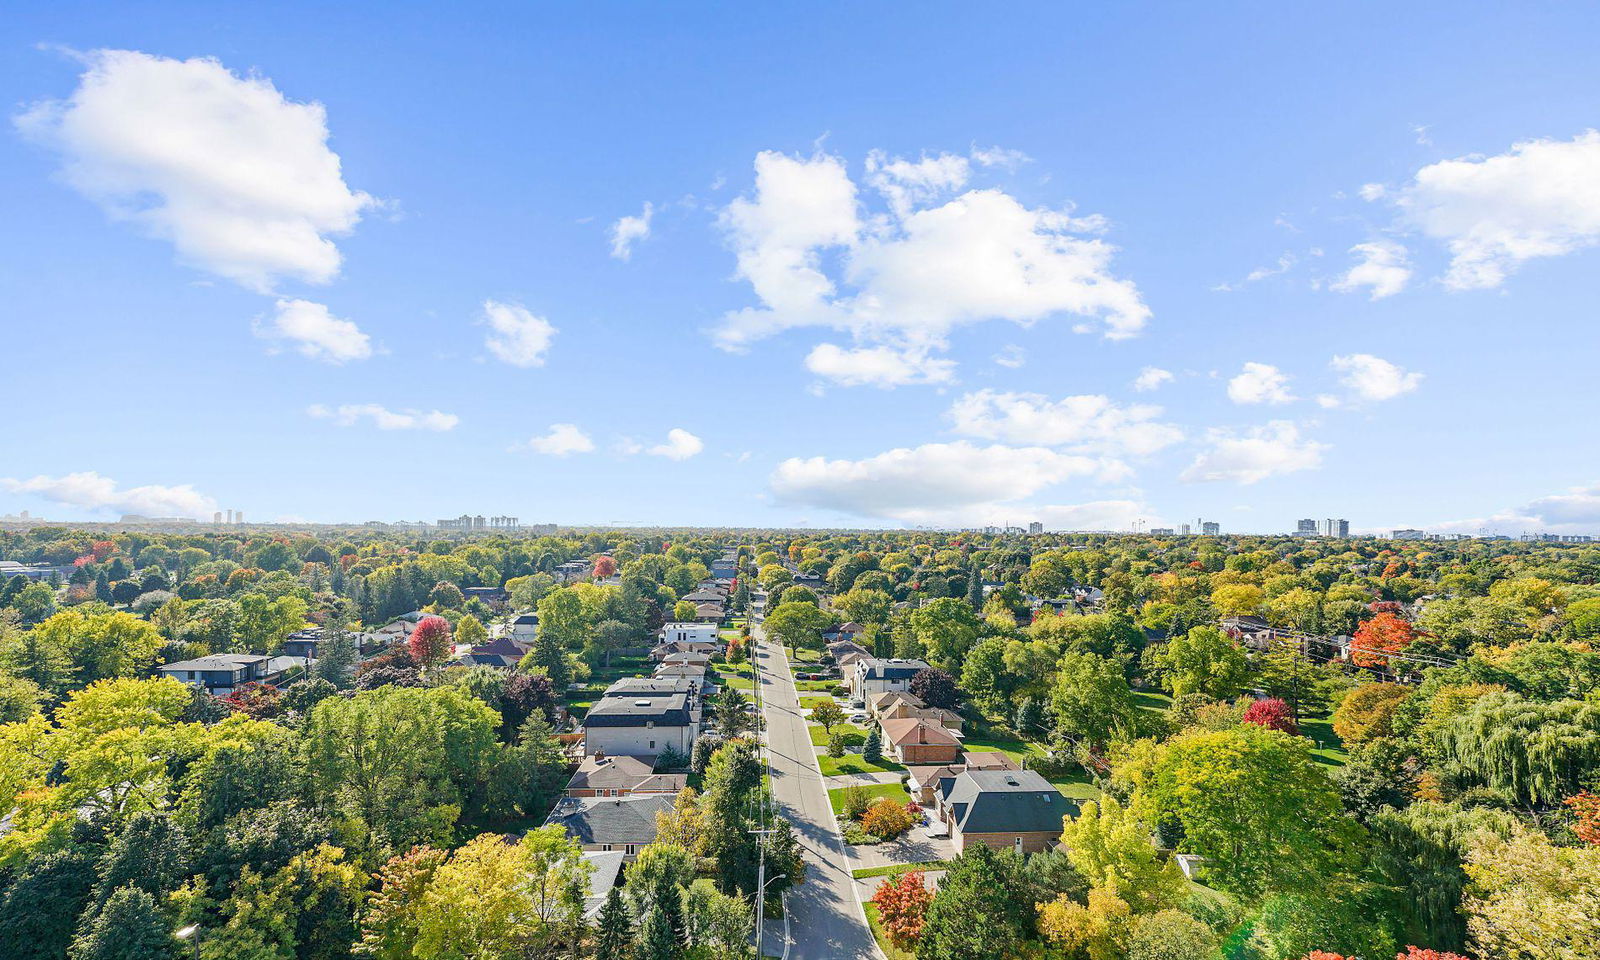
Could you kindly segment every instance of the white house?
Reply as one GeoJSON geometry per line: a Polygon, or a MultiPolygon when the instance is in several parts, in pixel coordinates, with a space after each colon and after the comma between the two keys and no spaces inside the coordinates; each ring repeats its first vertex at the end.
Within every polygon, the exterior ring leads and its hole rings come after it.
{"type": "Polygon", "coordinates": [[[912,659],[889,659],[867,658],[855,661],[849,684],[852,700],[867,701],[881,693],[909,690],[912,677],[929,666],[925,661],[912,659]]]}
{"type": "Polygon", "coordinates": [[[707,622],[669,622],[662,625],[658,636],[660,642],[684,642],[697,641],[716,645],[718,625],[707,622]]]}
{"type": "Polygon", "coordinates": [[[537,613],[527,612],[515,616],[511,621],[508,635],[512,640],[531,644],[537,637],[539,621],[537,613]]]}
{"type": "Polygon", "coordinates": [[[611,756],[657,756],[669,747],[686,756],[690,754],[699,729],[689,695],[685,693],[674,693],[666,696],[606,696],[595,702],[584,718],[584,754],[591,757],[599,753],[611,756]]]}

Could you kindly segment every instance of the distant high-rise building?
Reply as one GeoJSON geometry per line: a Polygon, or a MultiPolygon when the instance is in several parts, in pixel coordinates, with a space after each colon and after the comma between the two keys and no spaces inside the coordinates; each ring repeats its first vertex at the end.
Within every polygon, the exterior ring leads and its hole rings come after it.
{"type": "Polygon", "coordinates": [[[1212,521],[1201,521],[1201,529],[1202,535],[1209,536],[1220,535],[1220,523],[1212,521]]]}
{"type": "Polygon", "coordinates": [[[1399,540],[1421,540],[1426,538],[1426,534],[1423,530],[1411,528],[1401,528],[1392,531],[1392,539],[1399,540]]]}
{"type": "Polygon", "coordinates": [[[1185,536],[1190,536],[1192,532],[1192,528],[1190,524],[1186,523],[1180,524],[1180,535],[1185,536]]]}
{"type": "Polygon", "coordinates": [[[1334,538],[1347,538],[1349,534],[1349,520],[1329,518],[1324,520],[1322,534],[1327,537],[1334,538]]]}
{"type": "Polygon", "coordinates": [[[1297,536],[1316,536],[1318,533],[1318,525],[1315,519],[1298,519],[1296,533],[1297,536]]]}
{"type": "Polygon", "coordinates": [[[221,511],[215,511],[213,517],[213,524],[221,524],[223,519],[223,515],[221,511]]]}
{"type": "Polygon", "coordinates": [[[231,508],[226,511],[226,523],[231,525],[235,522],[234,517],[234,512],[231,508]]]}
{"type": "Polygon", "coordinates": [[[245,521],[243,511],[235,511],[235,517],[234,522],[238,524],[243,524],[245,521]]]}
{"type": "Polygon", "coordinates": [[[1169,536],[1174,534],[1174,528],[1156,527],[1158,528],[1152,528],[1148,531],[1151,535],[1162,536],[1169,536]]]}
{"type": "Polygon", "coordinates": [[[1042,522],[1038,521],[1029,522],[1028,531],[1029,535],[1038,535],[1044,533],[1044,526],[1042,522]]]}

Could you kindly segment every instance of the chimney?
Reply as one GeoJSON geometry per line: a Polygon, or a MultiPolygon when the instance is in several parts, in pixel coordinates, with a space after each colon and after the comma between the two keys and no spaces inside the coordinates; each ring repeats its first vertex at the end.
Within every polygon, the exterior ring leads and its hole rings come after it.
{"type": "Polygon", "coordinates": [[[605,763],[607,759],[603,749],[597,749],[594,754],[594,758],[597,764],[605,763]]]}

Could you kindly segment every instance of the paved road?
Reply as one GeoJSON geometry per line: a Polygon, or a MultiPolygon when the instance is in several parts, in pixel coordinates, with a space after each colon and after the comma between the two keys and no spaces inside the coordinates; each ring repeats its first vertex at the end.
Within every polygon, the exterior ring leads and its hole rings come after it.
{"type": "MultiPolygon", "coordinates": [[[[789,960],[867,960],[880,956],[859,904],[844,845],[829,803],[805,722],[800,715],[799,700],[787,656],[782,648],[761,638],[759,626],[754,628],[759,641],[755,652],[761,669],[774,799],[783,814],[792,822],[808,862],[807,882],[791,890],[788,896],[789,925],[793,941],[789,960]]],[[[781,945],[767,942],[766,953],[781,954],[781,945]]]]}

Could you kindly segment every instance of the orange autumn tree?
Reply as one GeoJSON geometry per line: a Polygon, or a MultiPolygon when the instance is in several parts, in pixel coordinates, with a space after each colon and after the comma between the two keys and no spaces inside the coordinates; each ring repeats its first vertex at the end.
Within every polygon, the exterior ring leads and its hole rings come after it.
{"type": "Polygon", "coordinates": [[[1351,655],[1352,662],[1360,666],[1377,668],[1386,666],[1391,656],[1410,644],[1414,638],[1414,632],[1410,623],[1394,613],[1382,612],[1363,623],[1354,634],[1351,655]]]}
{"type": "Polygon", "coordinates": [[[1600,795],[1593,794],[1588,791],[1583,791],[1564,800],[1564,804],[1571,808],[1577,820],[1572,826],[1573,830],[1580,840],[1591,845],[1600,845],[1600,795]]]}
{"type": "Polygon", "coordinates": [[[910,871],[899,876],[885,879],[870,900],[878,909],[885,929],[894,945],[903,950],[910,950],[920,937],[926,912],[933,898],[933,892],[927,889],[922,871],[910,871]]]}
{"type": "Polygon", "coordinates": [[[593,578],[600,579],[611,577],[616,571],[617,567],[615,559],[606,555],[602,555],[595,558],[593,565],[593,578]]]}

